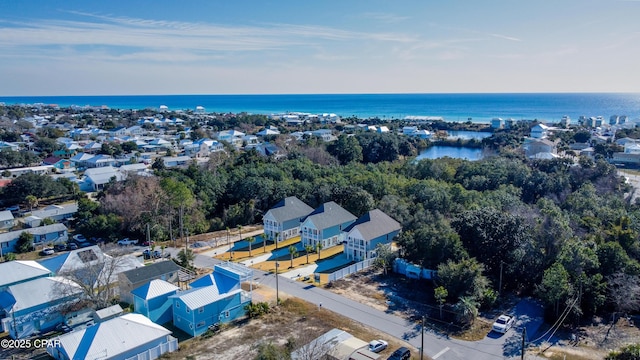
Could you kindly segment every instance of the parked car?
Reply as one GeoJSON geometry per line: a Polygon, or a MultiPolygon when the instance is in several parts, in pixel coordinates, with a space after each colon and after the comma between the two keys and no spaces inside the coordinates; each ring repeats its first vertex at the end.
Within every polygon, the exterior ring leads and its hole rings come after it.
{"type": "Polygon", "coordinates": [[[156,242],[152,241],[148,241],[147,240],[143,241],[141,245],[144,246],[151,246],[156,242]]]}
{"type": "Polygon", "coordinates": [[[397,349],[388,357],[388,359],[386,360],[409,360],[411,356],[411,353],[409,349],[405,347],[401,347],[397,349]]]}
{"type": "Polygon", "coordinates": [[[514,325],[515,321],[515,317],[508,315],[500,315],[499,317],[494,323],[492,327],[492,330],[496,332],[504,334],[505,333],[514,325]]]}
{"type": "Polygon", "coordinates": [[[80,243],[87,242],[88,242],[88,240],[84,235],[80,234],[77,234],[73,236],[73,240],[74,240],[80,243]]]}
{"type": "MultiPolygon", "coordinates": [[[[156,258],[160,258],[162,257],[162,253],[160,250],[156,250],[146,249],[143,251],[143,255],[145,259],[156,258]]],[[[165,256],[167,255],[166,253],[165,256]]]]}
{"type": "Polygon", "coordinates": [[[57,244],[54,246],[54,250],[59,252],[68,250],[67,249],[67,245],[63,244],[57,244]]]}
{"type": "Polygon", "coordinates": [[[41,255],[53,255],[55,252],[56,251],[52,248],[45,248],[41,251],[41,255]]]}
{"type": "Polygon", "coordinates": [[[387,341],[381,340],[374,340],[369,343],[369,351],[376,353],[378,353],[386,349],[388,345],[387,341]]]}
{"type": "Polygon", "coordinates": [[[117,243],[118,245],[123,246],[133,245],[138,243],[138,240],[134,239],[125,238],[120,240],[117,243]]]}
{"type": "Polygon", "coordinates": [[[74,250],[78,249],[78,245],[74,242],[71,242],[67,244],[67,248],[70,250],[74,250]]]}

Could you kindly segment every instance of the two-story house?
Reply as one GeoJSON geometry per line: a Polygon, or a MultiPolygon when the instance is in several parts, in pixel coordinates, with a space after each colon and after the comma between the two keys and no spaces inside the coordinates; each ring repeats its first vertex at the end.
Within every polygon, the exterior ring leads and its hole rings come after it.
{"type": "Polygon", "coordinates": [[[301,242],[303,246],[310,245],[314,248],[317,248],[319,243],[325,249],[342,243],[345,238],[344,230],[358,218],[340,206],[332,201],[323,204],[317,208],[303,220],[300,226],[301,238],[301,242]]]}
{"type": "Polygon", "coordinates": [[[304,218],[314,211],[312,208],[294,196],[283,199],[266,212],[263,217],[264,233],[268,240],[274,240],[277,233],[279,242],[299,235],[300,229],[300,224],[304,218]]]}
{"type": "Polygon", "coordinates": [[[390,244],[396,235],[400,232],[401,228],[400,224],[395,220],[380,210],[376,209],[368,212],[359,218],[345,229],[346,234],[345,253],[348,259],[356,261],[360,261],[376,257],[376,247],[380,244],[390,244]]]}

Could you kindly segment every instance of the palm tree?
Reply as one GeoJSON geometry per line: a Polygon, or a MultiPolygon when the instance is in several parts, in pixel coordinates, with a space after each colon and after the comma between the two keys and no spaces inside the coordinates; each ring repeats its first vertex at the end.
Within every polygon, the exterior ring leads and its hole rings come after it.
{"type": "Polygon", "coordinates": [[[251,237],[247,239],[247,240],[249,244],[249,257],[253,256],[252,255],[252,243],[256,241],[255,237],[251,237]]]}
{"type": "Polygon", "coordinates": [[[293,268],[293,258],[298,255],[297,249],[294,245],[290,245],[288,249],[290,256],[291,261],[291,265],[290,268],[293,268]]]}
{"type": "Polygon", "coordinates": [[[474,298],[466,296],[468,297],[460,297],[458,303],[456,303],[455,308],[457,313],[458,321],[462,323],[466,326],[472,325],[478,315],[478,304],[474,298]]]}
{"type": "Polygon", "coordinates": [[[27,195],[25,198],[25,199],[29,206],[30,210],[31,212],[33,208],[34,207],[38,205],[38,200],[36,196],[32,195],[27,195]]]}
{"type": "Polygon", "coordinates": [[[276,232],[275,235],[275,248],[277,251],[278,247],[278,241],[280,234],[281,233],[276,232]]]}
{"type": "Polygon", "coordinates": [[[264,235],[262,236],[263,242],[263,253],[266,253],[266,235],[264,235]]]}
{"type": "Polygon", "coordinates": [[[316,249],[318,253],[318,260],[319,260],[321,255],[321,251],[323,247],[322,242],[320,241],[316,243],[316,249]]]}
{"type": "Polygon", "coordinates": [[[241,242],[242,238],[242,234],[241,232],[242,230],[242,226],[240,225],[236,226],[238,227],[239,235],[239,239],[241,242]]]}
{"type": "Polygon", "coordinates": [[[307,265],[309,262],[309,252],[313,251],[313,246],[312,246],[309,244],[308,244],[304,246],[304,247],[306,254],[307,265]]]}
{"type": "Polygon", "coordinates": [[[227,245],[231,244],[230,243],[230,228],[228,227],[226,227],[227,233],[227,245]]]}

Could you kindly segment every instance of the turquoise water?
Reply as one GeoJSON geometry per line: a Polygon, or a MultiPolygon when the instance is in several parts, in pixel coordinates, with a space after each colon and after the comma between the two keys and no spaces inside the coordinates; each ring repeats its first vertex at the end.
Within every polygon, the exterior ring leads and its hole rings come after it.
{"type": "Polygon", "coordinates": [[[427,159],[436,159],[446,157],[469,160],[472,161],[481,160],[483,157],[483,150],[479,148],[460,147],[446,146],[432,146],[422,151],[417,157],[416,160],[427,159]]]}
{"type": "Polygon", "coordinates": [[[494,117],[521,119],[536,119],[548,121],[559,121],[563,115],[569,115],[575,122],[580,115],[591,116],[603,116],[606,120],[612,115],[626,115],[633,119],[640,117],[640,94],[623,93],[619,94],[611,93],[600,94],[592,93],[551,93],[519,94],[330,94],[286,95],[147,95],[125,96],[54,96],[0,97],[0,101],[9,104],[32,104],[37,103],[56,104],[62,107],[75,106],[106,106],[111,108],[130,109],[158,108],[163,104],[171,110],[193,110],[198,106],[204,107],[207,112],[220,112],[264,114],[291,112],[318,113],[334,113],[343,117],[355,116],[362,118],[400,119],[409,116],[430,116],[441,117],[446,121],[467,121],[487,123],[494,117]]]}
{"type": "Polygon", "coordinates": [[[485,132],[463,131],[465,130],[459,131],[451,130],[447,131],[448,139],[453,139],[470,140],[472,139],[477,140],[481,140],[485,138],[489,137],[493,134],[490,132],[485,132]]]}

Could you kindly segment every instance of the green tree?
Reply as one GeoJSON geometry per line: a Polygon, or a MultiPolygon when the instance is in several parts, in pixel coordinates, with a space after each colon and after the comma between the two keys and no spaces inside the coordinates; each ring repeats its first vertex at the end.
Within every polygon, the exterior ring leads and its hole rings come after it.
{"type": "Polygon", "coordinates": [[[322,242],[320,241],[318,241],[315,247],[318,254],[318,260],[320,259],[321,255],[321,251],[323,248],[322,242]]]}
{"type": "Polygon", "coordinates": [[[448,291],[443,286],[439,286],[434,289],[434,297],[439,306],[440,312],[440,317],[442,320],[442,310],[443,306],[445,303],[448,296],[448,291]]]}
{"type": "Polygon", "coordinates": [[[291,244],[288,248],[288,253],[289,251],[291,264],[290,268],[293,268],[293,260],[298,254],[298,252],[296,246],[292,245],[291,244]]]}
{"type": "Polygon", "coordinates": [[[636,360],[640,359],[640,344],[634,344],[623,347],[619,350],[610,352],[604,360],[636,360]]]}
{"type": "Polygon", "coordinates": [[[34,237],[32,234],[25,231],[21,233],[17,241],[16,245],[16,249],[18,253],[25,253],[29,252],[33,250],[33,245],[34,237]]]}
{"type": "Polygon", "coordinates": [[[458,262],[454,262],[450,260],[445,263],[439,265],[437,269],[438,273],[439,284],[447,290],[448,294],[448,299],[454,299],[466,296],[470,296],[480,300],[484,291],[489,285],[488,281],[483,274],[485,267],[474,258],[467,258],[458,262]]]}
{"type": "Polygon", "coordinates": [[[342,165],[354,162],[361,162],[363,158],[362,149],[359,142],[355,137],[346,135],[347,134],[341,134],[338,138],[338,140],[328,146],[327,149],[331,155],[335,156],[342,165]]]}
{"type": "Polygon", "coordinates": [[[455,304],[454,308],[456,312],[457,320],[465,327],[472,325],[478,315],[478,303],[473,297],[467,296],[465,297],[460,297],[458,302],[455,304]]]}
{"type": "Polygon", "coordinates": [[[193,265],[192,265],[194,258],[195,260],[195,255],[191,249],[182,249],[178,252],[177,257],[177,263],[181,266],[188,269],[193,269],[193,265]]]}
{"type": "Polygon", "coordinates": [[[376,245],[375,252],[376,256],[374,262],[374,267],[382,270],[386,276],[387,272],[391,267],[396,257],[396,252],[391,249],[391,244],[380,243],[376,245]]]}
{"type": "Polygon", "coordinates": [[[252,257],[252,244],[256,241],[255,237],[252,236],[247,239],[247,241],[249,245],[249,257],[252,257]]]}
{"type": "Polygon", "coordinates": [[[306,255],[306,261],[308,265],[309,263],[309,254],[312,250],[313,252],[313,246],[309,245],[311,244],[306,244],[304,247],[306,255]]]}
{"type": "Polygon", "coordinates": [[[552,307],[556,318],[559,314],[560,304],[566,301],[573,293],[573,287],[571,283],[569,274],[561,263],[556,262],[544,272],[541,284],[537,285],[537,294],[547,305],[552,307]]]}
{"type": "Polygon", "coordinates": [[[32,195],[27,195],[25,199],[29,207],[30,211],[32,211],[34,207],[37,207],[38,205],[38,199],[36,196],[32,195]]]}

